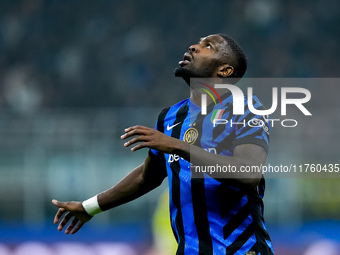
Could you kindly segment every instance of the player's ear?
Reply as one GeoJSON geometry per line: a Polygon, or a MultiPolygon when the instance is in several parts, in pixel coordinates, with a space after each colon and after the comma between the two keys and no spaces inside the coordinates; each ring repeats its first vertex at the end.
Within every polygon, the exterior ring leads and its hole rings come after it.
{"type": "Polygon", "coordinates": [[[219,67],[218,72],[217,70],[217,75],[222,78],[225,78],[229,76],[234,72],[234,68],[231,66],[227,64],[224,65],[219,67]]]}

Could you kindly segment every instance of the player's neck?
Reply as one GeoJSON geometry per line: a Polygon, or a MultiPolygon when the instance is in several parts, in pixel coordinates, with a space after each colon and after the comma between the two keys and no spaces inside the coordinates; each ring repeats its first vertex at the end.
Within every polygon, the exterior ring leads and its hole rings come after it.
{"type": "MultiPolygon", "coordinates": [[[[201,106],[202,102],[202,90],[196,89],[190,89],[190,101],[198,106],[201,106]]],[[[206,101],[207,105],[210,105],[213,101],[213,100],[209,95],[207,98],[206,96],[206,101]]]]}
{"type": "Polygon", "coordinates": [[[190,101],[198,106],[201,106],[202,104],[202,94],[205,94],[204,101],[205,99],[206,103],[207,106],[213,103],[218,102],[221,98],[222,97],[229,92],[229,90],[223,89],[218,89],[214,90],[218,93],[210,93],[210,95],[206,95],[205,92],[200,89],[194,88],[196,89],[191,88],[190,91],[190,101]]]}

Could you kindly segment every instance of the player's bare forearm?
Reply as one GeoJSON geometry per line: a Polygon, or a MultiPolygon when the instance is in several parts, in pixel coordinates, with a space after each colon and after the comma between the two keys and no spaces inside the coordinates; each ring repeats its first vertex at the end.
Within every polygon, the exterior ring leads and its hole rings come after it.
{"type": "Polygon", "coordinates": [[[255,166],[259,167],[266,163],[267,153],[263,148],[254,144],[248,144],[238,145],[234,150],[234,156],[225,156],[211,153],[197,146],[188,144],[182,141],[179,141],[179,147],[176,151],[176,154],[190,162],[193,166],[191,170],[195,171],[203,167],[214,167],[218,166],[223,167],[236,169],[236,171],[217,171],[213,172],[207,171],[205,172],[215,179],[230,181],[231,180],[243,186],[246,186],[251,188],[257,185],[260,180],[262,175],[261,171],[248,172],[242,171],[242,167],[249,166],[255,166]]]}
{"type": "Polygon", "coordinates": [[[166,176],[166,172],[164,172],[163,167],[156,161],[147,156],[145,162],[136,168],[128,174],[115,185],[111,188],[99,194],[98,195],[98,203],[100,207],[103,211],[113,208],[133,200],[147,193],[155,188],[160,185],[163,180],[166,176]]]}
{"type": "MultiPolygon", "coordinates": [[[[148,155],[144,163],[139,166],[132,171],[113,187],[101,193],[97,197],[97,201],[100,208],[103,211],[120,205],[130,201],[143,195],[161,184],[161,183],[166,176],[166,172],[161,161],[157,158],[152,158],[148,155]]],[[[65,231],[66,234],[74,234],[88,221],[92,218],[85,210],[84,205],[78,201],[61,202],[54,199],[52,202],[55,206],[59,208],[55,216],[54,221],[55,225],[59,223],[58,228],[59,231],[63,230],[66,225],[70,222],[65,231]]]]}
{"type": "Polygon", "coordinates": [[[124,129],[125,133],[121,137],[121,139],[132,138],[123,145],[128,148],[131,145],[136,144],[131,149],[131,151],[136,151],[142,148],[149,148],[154,149],[161,152],[170,154],[174,152],[179,146],[179,140],[175,138],[167,136],[167,135],[152,128],[138,125],[124,129]]]}
{"type": "Polygon", "coordinates": [[[213,178],[227,181],[232,180],[243,186],[252,187],[257,185],[262,175],[261,171],[255,172],[241,172],[240,170],[242,166],[259,166],[265,163],[267,155],[266,151],[260,146],[253,144],[248,144],[238,145],[234,150],[234,156],[224,156],[210,153],[197,146],[191,145],[178,139],[165,135],[165,134],[154,129],[141,126],[136,126],[125,129],[125,134],[121,137],[122,139],[133,138],[125,143],[126,147],[134,145],[131,150],[135,151],[146,147],[154,149],[164,153],[172,154],[176,154],[181,157],[190,162],[195,166],[232,166],[236,168],[237,172],[221,172],[209,173],[213,178]]]}

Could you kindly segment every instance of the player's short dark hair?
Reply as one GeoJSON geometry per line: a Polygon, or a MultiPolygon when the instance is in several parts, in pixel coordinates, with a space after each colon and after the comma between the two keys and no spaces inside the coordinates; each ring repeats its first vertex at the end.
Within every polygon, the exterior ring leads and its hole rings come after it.
{"type": "Polygon", "coordinates": [[[244,51],[232,38],[225,34],[221,33],[217,34],[220,35],[227,43],[231,50],[233,54],[233,56],[231,56],[236,63],[236,66],[232,66],[234,67],[234,71],[230,78],[242,78],[245,73],[247,69],[247,59],[246,55],[244,51]]]}

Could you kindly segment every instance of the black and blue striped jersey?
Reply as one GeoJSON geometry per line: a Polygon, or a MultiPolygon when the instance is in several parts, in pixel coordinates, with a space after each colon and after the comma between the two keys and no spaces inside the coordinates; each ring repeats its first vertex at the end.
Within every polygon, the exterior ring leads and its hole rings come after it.
{"type": "MultiPolygon", "coordinates": [[[[269,235],[268,235],[263,217],[263,204],[262,200],[265,188],[265,182],[263,177],[255,189],[250,191],[234,187],[229,183],[219,181],[203,174],[205,178],[194,178],[190,163],[177,155],[160,153],[152,148],[149,153],[151,157],[164,157],[168,176],[169,188],[169,197],[171,225],[178,244],[177,255],[242,254],[268,255],[273,254],[273,250],[269,235]]],[[[164,109],[160,114],[156,125],[156,129],[168,135],[198,146],[212,153],[228,156],[232,156],[234,149],[237,145],[251,143],[261,146],[268,152],[270,128],[267,124],[263,116],[255,115],[249,111],[246,96],[245,100],[245,110],[244,115],[232,115],[232,93],[227,93],[222,97],[222,105],[208,105],[207,115],[201,115],[201,108],[193,103],[188,99],[184,100],[169,108],[164,109]]],[[[262,105],[256,96],[253,96],[253,104],[256,109],[263,109],[262,105]]]]}

